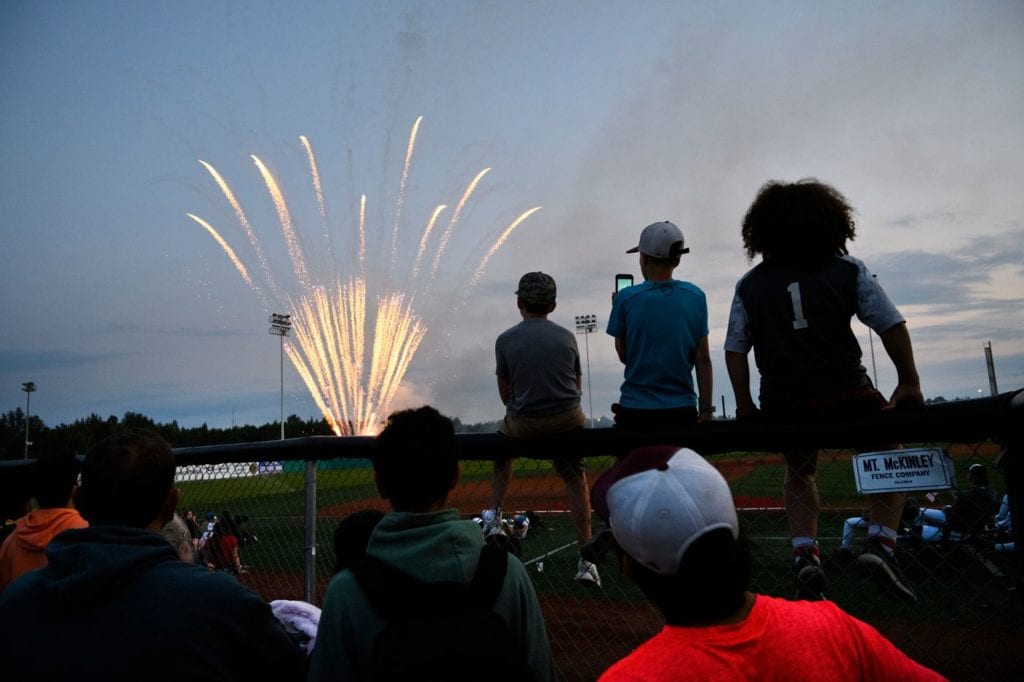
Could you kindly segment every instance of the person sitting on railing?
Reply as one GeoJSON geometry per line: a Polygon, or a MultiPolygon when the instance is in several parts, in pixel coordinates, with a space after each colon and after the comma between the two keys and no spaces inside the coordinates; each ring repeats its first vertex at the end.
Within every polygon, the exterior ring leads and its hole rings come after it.
{"type": "MultiPolygon", "coordinates": [[[[580,356],[574,334],[547,318],[556,308],[556,283],[550,275],[542,272],[530,272],[521,277],[516,291],[517,307],[523,321],[501,333],[495,341],[496,371],[498,394],[507,412],[497,428],[500,433],[516,438],[534,438],[580,430],[585,426],[585,416],[579,403],[582,377],[580,356]]],[[[591,508],[585,466],[583,458],[570,452],[553,458],[555,470],[564,483],[579,546],[583,547],[591,538],[591,508]]],[[[512,478],[512,459],[498,459],[494,461],[491,483],[491,508],[480,515],[485,521],[484,535],[504,533],[502,512],[507,490],[512,478]]],[[[579,556],[574,578],[577,583],[586,587],[601,587],[601,581],[597,565],[579,556]]]]}
{"type": "MultiPolygon", "coordinates": [[[[770,182],[761,188],[743,220],[742,237],[749,260],[761,253],[763,261],[739,279],[731,307],[725,345],[725,359],[736,400],[738,418],[752,417],[758,410],[751,396],[748,354],[752,348],[760,375],[760,409],[773,422],[798,425],[868,416],[890,408],[924,405],[907,323],[862,262],[848,255],[847,243],[856,236],[851,207],[837,190],[812,179],[794,183],[770,182]],[[850,324],[854,314],[878,334],[897,371],[899,382],[888,403],[871,382],[861,361],[862,352],[850,324]]],[[[826,583],[817,540],[819,501],[816,481],[818,449],[796,448],[784,453],[786,465],[783,493],[792,545],[797,599],[822,599],[826,583]]],[[[885,592],[912,604],[916,595],[901,573],[894,554],[904,494],[896,492],[872,494],[870,503],[868,536],[857,564],[885,592]]]]}
{"type": "Polygon", "coordinates": [[[705,292],[692,283],[675,279],[673,275],[683,255],[689,252],[681,229],[669,220],[648,225],[641,233],[638,245],[625,252],[637,253],[644,282],[614,293],[606,333],[614,338],[616,352],[625,369],[618,402],[612,405],[616,427],[633,431],[670,430],[712,420],[715,409],[713,401],[713,372],[708,340],[708,310],[705,292]]]}
{"type": "Polygon", "coordinates": [[[673,446],[654,446],[635,450],[597,479],[592,494],[596,512],[609,523],[621,555],[623,570],[667,621],[661,631],[603,673],[599,681],[760,679],[766,682],[827,679],[831,682],[943,680],[942,676],[909,658],[871,626],[847,614],[830,601],[792,601],[749,592],[752,559],[749,546],[740,529],[735,504],[728,485],[718,470],[694,451],[673,446]]]}
{"type": "Polygon", "coordinates": [[[486,544],[477,524],[449,506],[448,497],[459,481],[458,445],[451,420],[430,406],[393,413],[374,443],[373,465],[376,488],[392,509],[377,525],[370,538],[366,557],[333,577],[326,591],[310,668],[310,681],[392,679],[554,680],[555,671],[545,625],[531,579],[522,563],[505,551],[486,544]],[[481,620],[501,625],[501,634],[464,626],[470,610],[481,620]]]}
{"type": "Polygon", "coordinates": [[[17,578],[0,597],[0,630],[3,634],[3,673],[9,680],[300,680],[306,672],[306,658],[257,594],[230,577],[183,562],[159,531],[173,516],[180,496],[175,481],[175,459],[170,447],[158,434],[133,428],[99,443],[86,454],[75,502],[90,527],[61,532],[47,547],[48,566],[17,578]]]}

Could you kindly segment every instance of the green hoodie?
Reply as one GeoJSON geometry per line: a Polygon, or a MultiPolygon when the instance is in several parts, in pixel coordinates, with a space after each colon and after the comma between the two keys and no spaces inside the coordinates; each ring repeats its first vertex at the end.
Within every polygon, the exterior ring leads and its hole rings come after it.
{"type": "MultiPolygon", "coordinates": [[[[366,552],[424,582],[460,582],[468,585],[476,571],[483,540],[479,527],[471,520],[461,520],[456,509],[427,513],[392,512],[385,516],[374,531],[366,552]]],[[[336,575],[328,586],[311,663],[309,680],[369,680],[373,643],[385,624],[368,602],[354,575],[346,569],[336,575]]],[[[511,632],[516,635],[537,681],[556,679],[546,630],[533,585],[525,568],[516,558],[509,557],[507,574],[493,610],[504,618],[511,632]]]]}

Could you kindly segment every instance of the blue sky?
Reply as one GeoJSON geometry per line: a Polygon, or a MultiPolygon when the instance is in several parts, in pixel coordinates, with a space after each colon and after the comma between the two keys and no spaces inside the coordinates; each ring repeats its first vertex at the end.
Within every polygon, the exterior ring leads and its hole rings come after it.
{"type": "MultiPolygon", "coordinates": [[[[988,394],[983,345],[992,342],[1000,390],[1024,387],[1024,195],[1018,186],[1024,174],[1024,7],[1020,3],[660,2],[292,2],[10,2],[0,5],[0,230],[0,308],[8,325],[0,339],[0,410],[25,406],[21,382],[36,382],[31,411],[52,425],[84,416],[138,412],[188,425],[268,422],[279,415],[279,341],[267,334],[267,312],[216,243],[186,213],[209,220],[250,264],[255,262],[232,210],[198,159],[210,162],[232,184],[276,273],[288,273],[287,253],[273,206],[249,155],[257,154],[276,174],[311,260],[323,261],[322,228],[299,135],[306,135],[317,153],[328,219],[342,272],[350,266],[359,195],[366,194],[370,257],[380,289],[406,289],[404,277],[387,280],[388,249],[409,129],[423,115],[402,211],[399,274],[405,273],[419,232],[434,205],[454,203],[476,172],[491,167],[464,212],[434,288],[414,299],[428,330],[393,407],[430,402],[468,422],[502,415],[493,376],[493,339],[518,320],[513,291],[522,272],[544,269],[559,281],[557,321],[571,327],[574,315],[596,314],[603,330],[615,272],[640,273],[635,257],[624,254],[649,222],[670,218],[684,229],[691,252],[677,273],[708,292],[716,394],[733,407],[721,350],[733,284],[747,269],[738,226],[758,187],[769,179],[818,178],[839,187],[857,210],[858,238],[852,245],[908,318],[926,396],[988,394]],[[474,288],[467,287],[479,257],[514,217],[533,206],[544,206],[511,235],[474,288]]],[[[599,332],[588,338],[593,412],[606,415],[622,377],[610,338],[599,332]]],[[[286,412],[312,417],[318,412],[293,367],[285,367],[286,412]]],[[[883,393],[895,387],[892,367],[876,342],[877,373],[883,393]]],[[[870,366],[867,332],[856,326],[870,366]]]]}

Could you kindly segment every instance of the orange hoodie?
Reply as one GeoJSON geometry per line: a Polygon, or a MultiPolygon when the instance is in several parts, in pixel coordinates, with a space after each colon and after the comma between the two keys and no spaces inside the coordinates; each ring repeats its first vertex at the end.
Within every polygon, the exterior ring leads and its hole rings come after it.
{"type": "Polygon", "coordinates": [[[83,519],[77,510],[68,508],[35,509],[17,521],[15,530],[6,539],[0,549],[0,594],[8,584],[25,572],[45,566],[47,562],[44,551],[49,542],[58,534],[67,529],[88,527],[88,522],[83,519]]]}

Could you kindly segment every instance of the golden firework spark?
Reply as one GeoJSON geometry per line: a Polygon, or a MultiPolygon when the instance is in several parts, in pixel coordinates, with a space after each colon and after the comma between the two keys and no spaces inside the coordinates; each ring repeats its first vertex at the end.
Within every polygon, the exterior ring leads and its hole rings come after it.
{"type": "MultiPolygon", "coordinates": [[[[427,325],[414,307],[415,294],[397,290],[393,274],[399,255],[400,229],[406,186],[421,121],[418,117],[410,133],[392,225],[389,274],[372,301],[368,301],[366,194],[360,196],[357,221],[357,245],[358,274],[344,280],[335,275],[324,284],[313,283],[285,198],[276,179],[259,157],[251,156],[273,201],[299,290],[292,295],[282,295],[270,274],[254,230],[229,185],[209,163],[201,161],[229,202],[251,245],[276,305],[292,311],[293,341],[284,342],[287,355],[332,430],[338,435],[373,434],[379,429],[381,416],[387,414],[408,369],[427,332],[427,325]]],[[[430,270],[432,283],[463,209],[483,177],[492,169],[484,168],[468,183],[436,246],[430,270]]],[[[305,149],[330,262],[336,267],[318,165],[309,140],[300,135],[301,146],[305,149]]],[[[270,305],[239,256],[210,224],[189,212],[188,217],[198,223],[215,239],[247,284],[258,294],[265,308],[270,305]]],[[[406,281],[407,285],[417,278],[422,260],[427,254],[436,221],[447,205],[442,203],[433,210],[422,233],[406,281]]],[[[500,234],[475,271],[467,294],[482,276],[487,263],[519,225],[541,207],[524,212],[500,234]]],[[[420,294],[428,298],[429,283],[420,294]]]]}

